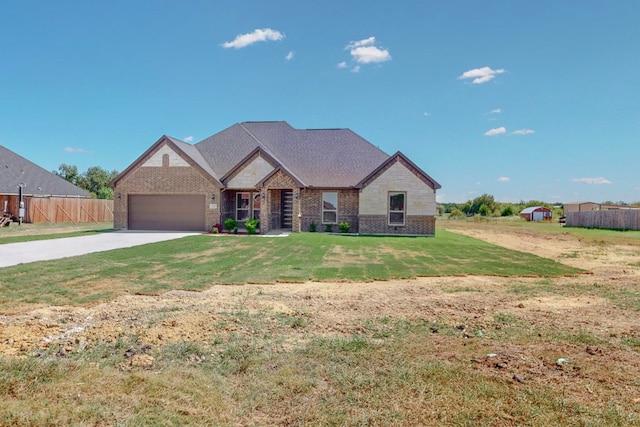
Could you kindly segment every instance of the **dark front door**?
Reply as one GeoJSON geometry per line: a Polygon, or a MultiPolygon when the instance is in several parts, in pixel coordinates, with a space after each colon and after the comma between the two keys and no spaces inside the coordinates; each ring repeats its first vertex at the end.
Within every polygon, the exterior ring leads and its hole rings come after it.
{"type": "Polygon", "coordinates": [[[282,206],[282,210],[281,225],[283,229],[292,229],[293,203],[293,191],[289,190],[282,190],[281,194],[282,206]]]}

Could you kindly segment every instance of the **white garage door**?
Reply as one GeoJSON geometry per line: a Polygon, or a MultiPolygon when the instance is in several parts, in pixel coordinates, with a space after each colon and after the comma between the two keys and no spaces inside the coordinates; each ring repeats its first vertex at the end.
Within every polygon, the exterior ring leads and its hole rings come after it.
{"type": "Polygon", "coordinates": [[[132,230],[168,230],[191,231],[205,231],[205,195],[129,195],[128,200],[128,228],[132,230]]]}

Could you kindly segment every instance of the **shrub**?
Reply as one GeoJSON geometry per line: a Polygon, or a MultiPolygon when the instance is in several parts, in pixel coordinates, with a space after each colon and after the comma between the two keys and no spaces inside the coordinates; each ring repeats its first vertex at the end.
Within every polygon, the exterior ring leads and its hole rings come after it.
{"type": "Polygon", "coordinates": [[[211,232],[216,234],[222,231],[222,225],[218,223],[214,224],[216,225],[213,225],[211,232]]]}
{"type": "Polygon", "coordinates": [[[340,222],[338,225],[338,227],[341,233],[348,233],[350,229],[350,224],[347,222],[340,222]]]}
{"type": "Polygon", "coordinates": [[[224,225],[225,229],[230,230],[236,229],[237,227],[237,222],[236,220],[232,218],[229,218],[224,221],[224,225]]]}
{"type": "Polygon", "coordinates": [[[333,231],[332,229],[333,225],[334,224],[325,224],[325,232],[328,232],[329,233],[333,231]]]}
{"type": "Polygon", "coordinates": [[[312,221],[309,227],[309,231],[312,232],[316,232],[317,225],[312,221]]]}
{"type": "Polygon", "coordinates": [[[249,234],[256,234],[256,231],[260,224],[258,220],[256,219],[250,219],[244,222],[244,224],[245,228],[249,234]]]}

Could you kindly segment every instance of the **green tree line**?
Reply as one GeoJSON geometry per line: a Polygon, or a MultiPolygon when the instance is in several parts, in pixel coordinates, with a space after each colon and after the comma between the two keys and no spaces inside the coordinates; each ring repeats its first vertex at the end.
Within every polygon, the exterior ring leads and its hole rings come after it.
{"type": "Polygon", "coordinates": [[[543,206],[549,208],[557,216],[561,215],[563,207],[538,200],[522,201],[515,203],[502,203],[495,200],[493,195],[488,194],[484,194],[480,196],[463,203],[444,203],[439,206],[439,215],[448,214],[453,218],[479,215],[486,217],[504,217],[518,215],[524,208],[535,206],[543,206]]]}
{"type": "Polygon", "coordinates": [[[74,165],[61,164],[57,171],[53,171],[54,174],[79,187],[86,190],[91,193],[92,197],[99,199],[114,199],[114,193],[109,184],[119,173],[117,170],[108,171],[98,166],[90,167],[83,173],[78,173],[78,168],[74,165]]]}
{"type": "MultiPolygon", "coordinates": [[[[489,194],[484,194],[480,196],[463,203],[443,203],[438,206],[438,214],[443,215],[447,214],[452,218],[458,218],[477,215],[487,217],[505,217],[517,215],[524,209],[528,207],[539,206],[543,206],[549,208],[553,213],[554,217],[560,217],[563,213],[563,204],[553,204],[538,200],[522,201],[515,203],[504,203],[495,201],[494,196],[489,194]]],[[[640,207],[640,201],[629,203],[622,201],[617,202],[609,201],[601,202],[602,205],[612,205],[636,207],[640,207]]]]}

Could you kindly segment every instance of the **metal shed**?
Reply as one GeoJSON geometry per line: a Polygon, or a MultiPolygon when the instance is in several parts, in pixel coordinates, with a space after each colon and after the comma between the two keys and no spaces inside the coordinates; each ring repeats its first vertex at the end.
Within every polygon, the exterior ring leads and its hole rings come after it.
{"type": "Polygon", "coordinates": [[[536,206],[534,207],[529,207],[524,209],[520,212],[520,216],[528,221],[550,221],[552,218],[552,213],[550,209],[543,206],[536,206]]]}

